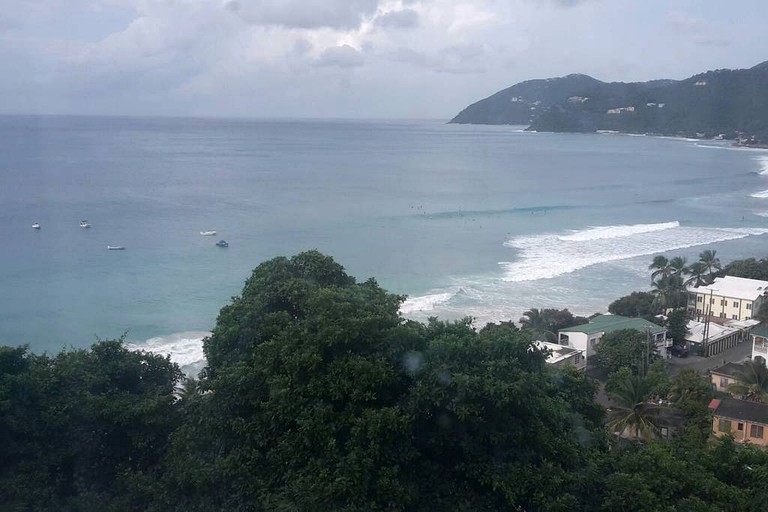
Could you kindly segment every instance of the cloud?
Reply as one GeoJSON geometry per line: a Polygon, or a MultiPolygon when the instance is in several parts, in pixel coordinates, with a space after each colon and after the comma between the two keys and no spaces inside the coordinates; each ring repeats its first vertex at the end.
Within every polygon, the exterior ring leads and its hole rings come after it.
{"type": "Polygon", "coordinates": [[[419,26],[419,13],[412,9],[404,9],[397,11],[390,11],[379,16],[375,19],[374,24],[379,27],[386,28],[414,28],[419,26]]]}
{"type": "Polygon", "coordinates": [[[711,28],[710,24],[701,18],[700,18],[683,13],[679,11],[672,11],[667,13],[664,19],[664,23],[665,27],[674,31],[680,31],[690,33],[701,33],[710,30],[711,28]]]}
{"type": "Polygon", "coordinates": [[[225,3],[225,8],[235,14],[248,23],[259,25],[268,25],[308,29],[321,28],[344,29],[355,29],[359,27],[364,19],[374,15],[378,7],[378,0],[230,0],[225,3]]]}
{"type": "Polygon", "coordinates": [[[315,62],[316,66],[323,67],[354,68],[364,65],[364,60],[363,56],[360,52],[348,45],[344,44],[339,46],[327,48],[320,55],[315,62]]]}

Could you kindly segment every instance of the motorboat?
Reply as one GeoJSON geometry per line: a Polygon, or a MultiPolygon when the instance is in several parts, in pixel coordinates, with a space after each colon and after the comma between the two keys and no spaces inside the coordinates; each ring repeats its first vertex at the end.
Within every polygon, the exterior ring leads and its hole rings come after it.
{"type": "Polygon", "coordinates": [[[80,227],[83,228],[90,228],[91,226],[88,222],[87,220],[82,220],[80,223],[80,227]]]}
{"type": "Polygon", "coordinates": [[[216,246],[221,247],[228,247],[228,242],[224,241],[226,240],[221,240],[216,243],[216,246]]]}
{"type": "Polygon", "coordinates": [[[40,223],[36,222],[32,224],[32,228],[34,229],[38,229],[38,231],[41,227],[40,223]]]}
{"type": "Polygon", "coordinates": [[[209,230],[207,231],[200,231],[200,235],[205,236],[215,236],[217,232],[214,230],[209,230]]]}
{"type": "Polygon", "coordinates": [[[123,246],[114,246],[108,245],[107,248],[109,250],[123,250],[126,248],[123,246]]]}

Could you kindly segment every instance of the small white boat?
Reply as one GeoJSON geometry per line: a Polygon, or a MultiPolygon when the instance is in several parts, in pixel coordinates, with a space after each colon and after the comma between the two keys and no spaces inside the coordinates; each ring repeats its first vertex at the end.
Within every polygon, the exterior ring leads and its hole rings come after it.
{"type": "Polygon", "coordinates": [[[80,223],[80,227],[83,228],[89,228],[92,226],[86,221],[88,220],[82,220],[80,223]]]}
{"type": "Polygon", "coordinates": [[[221,240],[216,243],[216,246],[221,247],[228,247],[228,242],[224,241],[226,240],[221,240]]]}
{"type": "Polygon", "coordinates": [[[107,248],[109,250],[123,250],[126,248],[123,246],[112,246],[108,245],[107,248]]]}
{"type": "Polygon", "coordinates": [[[209,230],[207,231],[200,231],[200,235],[205,236],[215,236],[217,232],[214,230],[209,230]]]}
{"type": "Polygon", "coordinates": [[[38,231],[41,227],[40,223],[36,222],[32,224],[32,228],[34,229],[38,229],[38,231]]]}

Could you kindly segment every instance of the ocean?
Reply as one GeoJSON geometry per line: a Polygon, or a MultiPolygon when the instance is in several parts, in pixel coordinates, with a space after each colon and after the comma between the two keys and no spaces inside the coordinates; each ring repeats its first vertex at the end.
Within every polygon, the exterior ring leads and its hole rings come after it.
{"type": "Polygon", "coordinates": [[[372,277],[391,292],[408,295],[401,312],[412,319],[473,317],[478,327],[489,321],[516,320],[529,307],[568,308],[577,315],[605,311],[611,301],[634,290],[649,290],[648,266],[654,254],[681,255],[693,261],[703,249],[715,249],[722,261],[768,254],[768,151],[732,148],[728,143],[643,136],[529,133],[519,127],[450,125],[443,121],[277,120],[37,116],[0,116],[0,344],[28,344],[32,351],[52,353],[66,347],[86,347],[97,340],[124,336],[131,346],[169,354],[182,365],[200,365],[202,337],[214,327],[218,310],[240,291],[251,270],[265,260],[314,248],[331,255],[360,281],[372,277]],[[229,242],[228,249],[214,246],[220,238],[229,242]],[[126,247],[123,251],[107,251],[107,245],[126,247]],[[200,236],[205,230],[216,230],[216,236],[200,236]],[[92,228],[80,228],[80,220],[88,220],[92,228]]]}

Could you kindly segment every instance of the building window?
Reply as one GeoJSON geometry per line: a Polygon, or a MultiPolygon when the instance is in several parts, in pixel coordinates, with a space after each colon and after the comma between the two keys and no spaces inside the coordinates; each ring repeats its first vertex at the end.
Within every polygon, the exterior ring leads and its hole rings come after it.
{"type": "Polygon", "coordinates": [[[594,338],[589,340],[590,346],[590,347],[594,347],[596,342],[596,339],[594,338]]]}
{"type": "Polygon", "coordinates": [[[743,319],[745,320],[749,320],[752,318],[748,316],[747,316],[743,319]]]}
{"type": "Polygon", "coordinates": [[[710,304],[715,304],[715,299],[713,298],[710,299],[710,304]]]}
{"type": "Polygon", "coordinates": [[[721,299],[720,304],[722,306],[727,306],[728,304],[727,305],[727,300],[721,299]]]}
{"type": "Polygon", "coordinates": [[[720,313],[720,318],[726,318],[726,314],[724,313],[720,313]]]}
{"type": "Polygon", "coordinates": [[[738,301],[734,301],[733,303],[733,307],[736,308],[740,307],[739,306],[739,302],[738,301]]]}
{"type": "Polygon", "coordinates": [[[745,306],[747,310],[751,310],[752,308],[752,303],[747,303],[746,306],[745,306]]]}
{"type": "Polygon", "coordinates": [[[697,314],[700,315],[702,314],[702,310],[697,308],[696,311],[697,314]]]}
{"type": "Polygon", "coordinates": [[[744,429],[744,424],[740,422],[740,423],[737,424],[737,430],[739,431],[743,431],[744,429]]]}
{"type": "Polygon", "coordinates": [[[734,320],[738,320],[738,315],[734,315],[736,314],[732,315],[732,319],[734,320]]]}
{"type": "Polygon", "coordinates": [[[727,386],[728,386],[729,382],[727,378],[723,377],[721,377],[720,380],[720,387],[723,388],[727,386]]]}
{"type": "Polygon", "coordinates": [[[764,430],[763,426],[755,425],[751,425],[750,432],[750,437],[755,438],[762,439],[764,434],[764,430]]]}
{"type": "Polygon", "coordinates": [[[581,359],[581,358],[580,354],[576,354],[574,357],[574,364],[576,364],[580,363],[581,359]]]}
{"type": "Polygon", "coordinates": [[[721,432],[726,432],[726,433],[731,431],[731,421],[729,420],[723,419],[719,419],[718,426],[718,430],[721,432]]]}
{"type": "Polygon", "coordinates": [[[697,296],[697,302],[703,302],[703,296],[697,296]]]}

